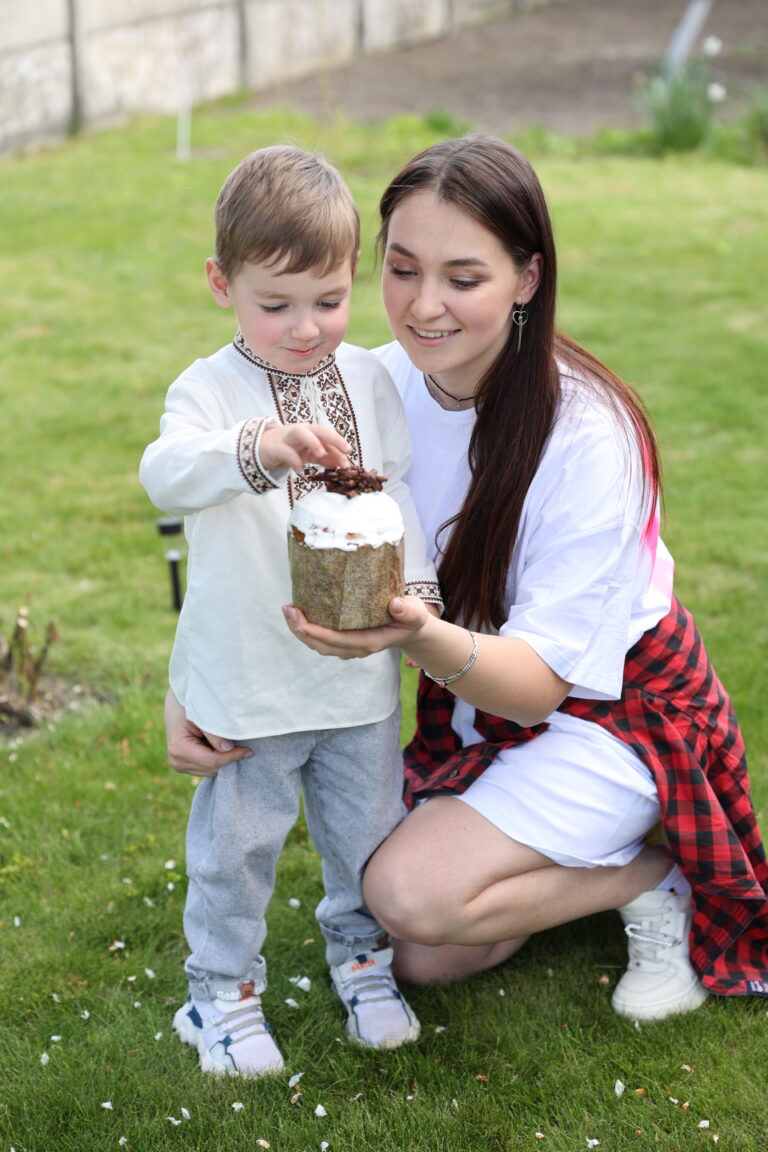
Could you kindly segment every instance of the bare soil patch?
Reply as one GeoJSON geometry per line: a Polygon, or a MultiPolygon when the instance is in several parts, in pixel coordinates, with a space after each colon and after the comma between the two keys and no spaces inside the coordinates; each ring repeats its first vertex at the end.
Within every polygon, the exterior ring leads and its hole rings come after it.
{"type": "MultiPolygon", "coordinates": [[[[353,119],[374,123],[406,111],[422,116],[437,108],[476,130],[506,135],[535,126],[573,135],[588,135],[600,126],[634,128],[641,122],[636,99],[638,79],[655,71],[686,8],[688,0],[569,0],[467,29],[442,39],[395,52],[361,58],[341,67],[272,87],[255,96],[257,106],[284,103],[298,108],[325,122],[342,110],[353,119]]],[[[716,0],[701,36],[715,35],[723,42],[722,52],[710,62],[711,78],[725,86],[728,96],[717,112],[727,119],[742,110],[752,86],[768,84],[768,3],[764,0],[716,0]]]]}
{"type": "Polygon", "coordinates": [[[89,710],[107,701],[108,697],[54,675],[43,675],[40,680],[34,699],[29,700],[18,694],[6,685],[0,685],[0,742],[25,734],[29,734],[47,725],[54,723],[65,714],[89,710]]]}

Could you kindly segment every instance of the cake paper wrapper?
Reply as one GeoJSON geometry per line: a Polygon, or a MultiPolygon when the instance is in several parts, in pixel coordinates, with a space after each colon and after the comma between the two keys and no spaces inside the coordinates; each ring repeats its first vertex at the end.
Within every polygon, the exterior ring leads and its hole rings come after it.
{"type": "Polygon", "coordinates": [[[364,629],[392,623],[387,606],[392,597],[403,594],[403,541],[395,545],[384,543],[376,547],[365,545],[350,551],[310,548],[289,533],[288,544],[292,583],[292,601],[304,614],[311,623],[338,630],[364,629]]]}

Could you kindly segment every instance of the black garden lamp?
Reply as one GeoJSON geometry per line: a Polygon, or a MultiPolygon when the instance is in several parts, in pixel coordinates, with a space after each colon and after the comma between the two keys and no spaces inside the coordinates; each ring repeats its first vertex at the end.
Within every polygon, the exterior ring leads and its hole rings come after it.
{"type": "MultiPolygon", "coordinates": [[[[165,553],[165,559],[168,561],[171,587],[171,596],[172,606],[177,612],[181,610],[183,599],[181,588],[180,563],[182,559],[182,552],[179,548],[169,547],[165,553]]],[[[181,519],[174,517],[162,517],[156,521],[159,533],[163,537],[181,536],[183,524],[181,519]]]]}

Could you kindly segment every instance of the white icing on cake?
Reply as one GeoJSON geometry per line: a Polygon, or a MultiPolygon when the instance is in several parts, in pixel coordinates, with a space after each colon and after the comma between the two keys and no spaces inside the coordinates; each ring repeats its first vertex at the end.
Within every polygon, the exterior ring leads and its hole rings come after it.
{"type": "Polygon", "coordinates": [[[404,526],[398,503],[384,492],[365,492],[352,497],[318,488],[310,492],[295,504],[289,522],[289,528],[295,528],[304,535],[303,542],[308,548],[353,551],[362,546],[378,547],[386,543],[395,545],[403,538],[404,526]]]}

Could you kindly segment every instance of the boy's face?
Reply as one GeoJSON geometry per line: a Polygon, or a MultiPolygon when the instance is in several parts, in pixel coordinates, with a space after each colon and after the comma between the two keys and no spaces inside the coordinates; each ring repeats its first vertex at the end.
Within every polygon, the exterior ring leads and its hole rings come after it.
{"type": "Polygon", "coordinates": [[[294,273],[281,272],[281,263],[274,265],[247,263],[229,280],[224,277],[213,259],[206,261],[206,272],[213,296],[221,307],[234,307],[240,329],[249,348],[261,359],[287,374],[305,373],[315,368],[322,358],[335,350],[343,339],[348,325],[350,300],[353,277],[353,264],[350,259],[323,276],[312,270],[294,273]]]}

